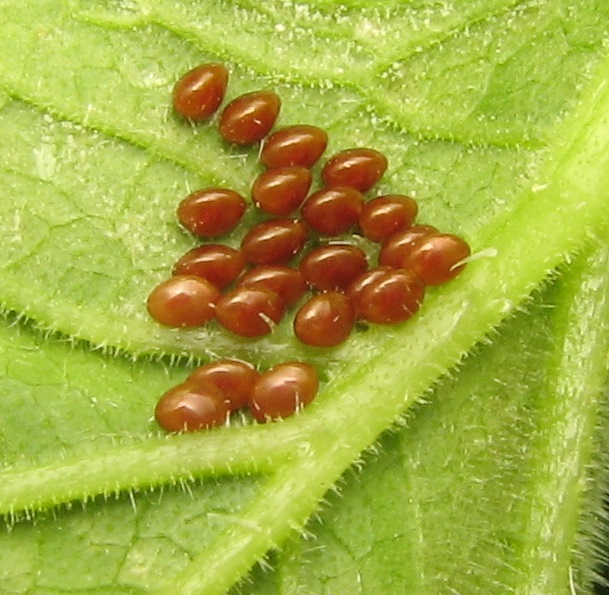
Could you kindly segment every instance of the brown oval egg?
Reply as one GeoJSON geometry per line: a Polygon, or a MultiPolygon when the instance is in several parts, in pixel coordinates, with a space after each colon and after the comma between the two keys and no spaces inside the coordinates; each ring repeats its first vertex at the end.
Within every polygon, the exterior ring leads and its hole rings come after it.
{"type": "Polygon", "coordinates": [[[260,157],[262,163],[268,168],[273,168],[291,166],[301,166],[309,169],[317,162],[325,150],[328,142],[328,137],[325,131],[315,126],[305,125],[294,125],[279,130],[268,137],[264,143],[260,157]]]}
{"type": "Polygon", "coordinates": [[[271,332],[275,324],[279,323],[284,313],[284,303],[278,295],[271,291],[262,287],[239,287],[219,298],[216,307],[216,318],[223,327],[238,335],[251,338],[261,337],[271,332]]]}
{"type": "Polygon", "coordinates": [[[208,363],[197,368],[190,374],[187,381],[194,384],[210,384],[216,387],[222,392],[230,410],[235,410],[246,405],[252,393],[254,385],[259,375],[251,364],[236,359],[226,359],[208,363]]]}
{"type": "Polygon", "coordinates": [[[458,264],[470,255],[471,251],[469,245],[460,237],[450,234],[438,234],[425,235],[415,243],[402,261],[402,267],[413,270],[426,285],[437,285],[442,284],[456,277],[464,268],[466,264],[458,264]]]}
{"type": "Polygon", "coordinates": [[[155,409],[155,417],[160,426],[170,432],[187,431],[194,431],[223,424],[228,420],[229,409],[223,393],[219,388],[210,384],[198,384],[186,382],[167,391],[159,400],[155,409]]]}
{"type": "Polygon", "coordinates": [[[313,400],[317,393],[319,384],[316,370],[312,366],[299,362],[288,362],[277,365],[261,375],[255,384],[249,403],[249,409],[256,420],[260,422],[288,417],[298,412],[313,400]]]}
{"type": "Polygon", "coordinates": [[[278,116],[282,102],[276,93],[269,91],[258,91],[239,96],[227,105],[221,115],[219,123],[219,131],[222,137],[229,142],[239,145],[246,145],[253,144],[263,139],[271,130],[278,116]]]}
{"type": "Polygon", "coordinates": [[[206,279],[193,276],[179,275],[166,280],[153,289],[148,298],[147,305],[149,313],[157,322],[170,327],[185,327],[200,326],[214,317],[216,304],[220,296],[219,290],[206,279]]]}
{"type": "Polygon", "coordinates": [[[241,252],[225,245],[219,244],[207,244],[191,250],[178,260],[173,269],[173,275],[192,275],[205,278],[219,289],[223,289],[237,278],[245,268],[246,262],[241,252]]]}
{"type": "Polygon", "coordinates": [[[336,187],[332,188],[326,188],[312,194],[305,202],[302,209],[302,217],[310,227],[321,235],[334,236],[346,233],[356,225],[364,203],[364,198],[360,192],[352,188],[346,187],[336,187]]]}
{"type": "Polygon", "coordinates": [[[425,286],[423,282],[414,272],[407,270],[390,269],[367,283],[359,292],[354,307],[358,318],[370,322],[384,324],[393,324],[405,321],[416,313],[423,301],[425,290],[425,286]]]}
{"type": "Polygon", "coordinates": [[[306,197],[312,182],[312,176],[310,170],[300,166],[290,166],[267,170],[258,176],[252,185],[252,196],[256,205],[267,213],[277,216],[286,216],[298,209],[306,197]]]}
{"type": "Polygon", "coordinates": [[[353,308],[349,300],[344,294],[337,292],[326,292],[314,296],[305,303],[297,312],[294,322],[294,330],[297,337],[300,341],[311,346],[324,347],[336,346],[345,341],[351,332],[355,319],[353,308]]]}
{"type": "Polygon", "coordinates": [[[194,121],[198,121],[208,118],[216,112],[222,101],[226,90],[228,79],[228,71],[224,65],[215,63],[209,63],[195,68],[183,75],[174,87],[173,96],[173,105],[176,112],[182,116],[194,121]]]}
{"type": "Polygon", "coordinates": [[[308,236],[307,228],[301,221],[289,219],[274,219],[254,225],[242,240],[241,248],[246,260],[256,265],[271,264],[284,264],[288,262],[303,248],[308,236]]]}
{"type": "Polygon", "coordinates": [[[331,244],[313,249],[304,256],[299,268],[307,282],[315,289],[322,291],[343,291],[361,274],[367,269],[368,263],[365,253],[358,247],[347,244],[331,244]]]}
{"type": "Polygon", "coordinates": [[[299,270],[290,267],[278,265],[262,265],[253,268],[240,278],[238,282],[238,286],[254,287],[263,287],[276,293],[283,301],[287,309],[291,308],[300,300],[307,290],[306,282],[303,276],[299,270]]]}
{"type": "Polygon", "coordinates": [[[359,305],[360,298],[364,290],[387,273],[395,269],[386,266],[371,269],[363,273],[354,279],[347,289],[346,294],[350,300],[356,315],[357,316],[360,310],[359,305]]]}
{"type": "Polygon", "coordinates": [[[327,187],[344,186],[355,188],[361,192],[365,192],[374,186],[382,177],[388,166],[387,158],[381,153],[375,150],[367,148],[355,148],[342,151],[331,157],[322,169],[322,179],[327,187]]]}
{"type": "Polygon", "coordinates": [[[207,188],[192,193],[179,204],[177,211],[178,219],[183,226],[197,236],[207,238],[212,238],[225,234],[235,227],[243,215],[246,209],[246,201],[241,195],[229,189],[219,188],[207,188]]]}
{"type": "Polygon", "coordinates": [[[400,195],[386,195],[377,197],[365,203],[359,216],[359,226],[363,234],[370,239],[377,242],[383,242],[396,233],[401,232],[412,226],[418,212],[418,205],[411,197],[400,195]]]}
{"type": "Polygon", "coordinates": [[[402,232],[393,235],[384,242],[379,253],[378,261],[380,265],[398,269],[405,268],[403,265],[404,260],[413,247],[416,242],[425,236],[436,234],[438,231],[435,227],[427,225],[415,225],[402,232]]]}

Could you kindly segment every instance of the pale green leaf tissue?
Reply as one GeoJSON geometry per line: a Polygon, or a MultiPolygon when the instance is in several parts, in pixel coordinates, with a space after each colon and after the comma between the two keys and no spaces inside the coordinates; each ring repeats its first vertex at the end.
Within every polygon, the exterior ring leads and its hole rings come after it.
{"type": "MultiPolygon", "coordinates": [[[[0,511],[5,522],[0,538],[0,592],[15,595],[104,594],[367,594],[590,593],[598,570],[607,441],[608,259],[606,239],[609,196],[609,5],[605,0],[343,1],[184,1],[0,0],[0,405],[0,511]],[[289,319],[262,341],[239,340],[214,324],[192,331],[164,330],[147,316],[144,303],[150,289],[169,274],[173,261],[197,242],[175,224],[175,206],[190,191],[209,184],[223,184],[246,194],[259,167],[255,151],[230,147],[220,140],[214,121],[193,127],[171,113],[171,88],[183,71],[209,60],[226,62],[231,72],[229,97],[260,88],[276,89],[283,101],[279,125],[313,123],[330,132],[329,152],[352,146],[371,146],[387,154],[391,167],[375,192],[406,192],[419,200],[421,221],[466,237],[476,256],[457,280],[429,291],[421,313],[400,327],[359,329],[343,346],[328,351],[305,348],[294,340],[289,319]],[[238,415],[230,426],[192,435],[166,436],[153,421],[155,400],[199,361],[222,356],[244,357],[263,367],[295,357],[317,365],[323,386],[316,401],[298,416],[280,423],[257,425],[238,415]]],[[[226,241],[235,245],[254,215],[250,215],[226,241]]]]}

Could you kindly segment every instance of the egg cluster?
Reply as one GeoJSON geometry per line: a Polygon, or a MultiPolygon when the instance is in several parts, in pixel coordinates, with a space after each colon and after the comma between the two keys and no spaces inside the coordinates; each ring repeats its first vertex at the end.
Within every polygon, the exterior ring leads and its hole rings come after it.
{"type": "Polygon", "coordinates": [[[231,412],[247,406],[254,418],[259,422],[291,416],[314,399],[318,389],[318,376],[313,366],[300,362],[290,362],[279,364],[261,374],[250,364],[239,360],[227,359],[206,364],[194,370],[186,381],[172,388],[164,394],[158,402],[155,411],[155,417],[160,425],[168,431],[194,431],[225,423],[231,412]]]}
{"type": "MultiPolygon", "coordinates": [[[[325,151],[329,136],[319,127],[303,124],[284,127],[270,134],[282,106],[279,96],[270,90],[243,94],[225,106],[218,119],[219,134],[229,143],[246,146],[261,142],[260,161],[265,168],[252,183],[251,203],[267,217],[247,230],[238,250],[214,240],[234,229],[249,206],[244,196],[228,188],[203,188],[182,199],[176,210],[180,225],[207,242],[185,254],[173,267],[173,276],[153,289],[146,303],[151,317],[169,327],[195,327],[214,319],[229,332],[252,339],[269,334],[289,310],[297,308],[294,318],[294,334],[299,341],[315,347],[334,347],[347,339],[357,321],[381,324],[401,323],[415,314],[423,301],[426,286],[445,283],[462,271],[471,248],[458,236],[440,232],[432,226],[415,224],[419,205],[408,195],[390,194],[368,199],[364,195],[379,182],[389,165],[385,155],[373,149],[360,147],[344,150],[330,157],[321,168],[321,187],[311,192],[314,181],[312,169],[325,151]],[[377,266],[370,266],[370,256],[352,242],[335,239],[349,233],[356,233],[379,245],[377,266]]],[[[165,393],[157,406],[156,419],[167,430],[196,429],[223,423],[231,411],[247,405],[258,421],[289,416],[314,398],[318,381],[314,368],[299,362],[284,363],[259,376],[249,364],[228,360],[201,367],[183,384],[165,393]],[[221,366],[227,384],[209,381],[209,366],[221,366]],[[242,381],[247,390],[233,388],[242,381]]],[[[174,87],[173,106],[177,114],[194,122],[207,119],[220,108],[228,85],[228,71],[222,64],[205,64],[185,74],[174,87]]]]}

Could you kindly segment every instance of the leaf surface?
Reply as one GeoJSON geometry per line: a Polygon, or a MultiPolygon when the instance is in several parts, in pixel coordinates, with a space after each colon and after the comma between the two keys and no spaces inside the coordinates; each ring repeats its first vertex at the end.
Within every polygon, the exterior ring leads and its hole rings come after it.
{"type": "MultiPolygon", "coordinates": [[[[2,474],[0,509],[14,525],[4,538],[20,545],[0,561],[0,574],[11,593],[100,592],[224,592],[272,547],[278,546],[305,522],[340,475],[445,372],[505,318],[567,256],[605,230],[609,162],[609,63],[604,46],[609,10],[605,3],[465,2],[444,6],[423,2],[389,2],[381,9],[365,2],[265,3],[236,2],[19,2],[2,1],[0,140],[2,189],[0,197],[0,303],[7,314],[2,334],[2,474]],[[224,60],[232,69],[230,96],[261,87],[275,87],[283,99],[281,123],[311,122],[329,131],[332,151],[355,145],[373,146],[389,155],[390,171],[377,191],[413,193],[421,204],[420,220],[467,237],[477,256],[457,280],[430,292],[419,316],[397,329],[373,328],[356,333],[343,347],[319,352],[294,341],[289,319],[264,341],[240,341],[213,324],[191,332],[162,329],[148,318],[143,304],[149,291],[194,242],[175,225],[176,201],[196,187],[222,183],[246,194],[257,167],[255,152],[224,146],[212,124],[194,128],[177,119],[169,109],[170,88],[181,73],[204,60],[224,60]],[[193,436],[161,436],[150,416],[159,393],[186,376],[195,357],[240,356],[263,366],[294,357],[317,364],[324,384],[317,401],[299,417],[260,427],[239,416],[229,428],[193,436]],[[97,498],[82,511],[47,508],[97,498]],[[61,565],[56,555],[71,552],[61,565]]],[[[281,555],[279,578],[262,578],[256,588],[289,592],[390,592],[395,585],[415,593],[435,589],[464,593],[480,583],[514,591],[536,589],[539,576],[563,589],[572,575],[550,570],[546,559],[563,559],[584,587],[590,580],[591,557],[571,560],[583,508],[580,485],[600,451],[594,442],[600,385],[604,372],[604,258],[600,249],[507,326],[497,347],[482,348],[455,379],[447,380],[407,427],[383,439],[388,453],[370,464],[361,481],[379,500],[379,515],[363,516],[357,477],[347,480],[344,498],[332,501],[328,523],[314,529],[323,548],[333,554],[320,567],[315,548],[297,540],[281,555]],[[405,529],[392,533],[387,517],[399,516],[405,529]],[[388,555],[396,562],[385,575],[378,570],[388,555]],[[472,571],[481,543],[492,545],[472,571]],[[485,487],[481,507],[470,484],[485,487]],[[587,412],[568,442],[579,410],[587,412]],[[456,563],[443,571],[441,562],[452,555],[456,563]],[[563,466],[569,470],[560,482],[553,477],[563,466]],[[536,377],[519,384],[526,370],[536,377]],[[456,558],[450,543],[463,544],[456,558]],[[484,452],[501,462],[496,470],[484,452]]],[[[236,246],[252,214],[227,241],[236,246]]]]}

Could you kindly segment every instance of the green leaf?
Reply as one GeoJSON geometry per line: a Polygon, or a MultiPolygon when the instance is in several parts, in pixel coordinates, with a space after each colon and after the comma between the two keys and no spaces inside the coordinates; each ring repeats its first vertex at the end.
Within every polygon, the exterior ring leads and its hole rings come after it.
{"type": "Polygon", "coordinates": [[[598,324],[607,320],[607,250],[578,260],[567,273],[542,292],[536,292],[524,311],[500,328],[494,343],[481,346],[464,363],[457,375],[444,379],[406,422],[407,428],[386,434],[379,443],[380,453],[368,457],[361,472],[347,475],[338,495],[332,493],[319,520],[311,526],[315,540],[293,540],[274,561],[276,576],[261,575],[250,592],[293,593],[440,593],[519,592],[558,593],[566,591],[571,580],[585,593],[594,575],[590,566],[601,519],[594,514],[582,519],[582,510],[600,514],[600,493],[585,483],[599,480],[598,454],[606,447],[606,438],[594,433],[606,424],[605,354],[597,348],[607,342],[607,328],[598,324]]]}
{"type": "MultiPolygon", "coordinates": [[[[257,579],[254,592],[474,592],[482,585],[489,590],[559,592],[574,582],[585,590],[593,573],[593,549],[583,538],[599,496],[585,490],[605,450],[595,442],[606,362],[606,256],[593,237],[605,233],[609,161],[609,62],[605,46],[609,9],[603,2],[387,2],[380,8],[369,2],[200,2],[3,1],[0,43],[0,178],[0,302],[7,318],[0,334],[2,403],[0,508],[9,526],[0,558],[0,579],[6,592],[210,593],[226,591],[272,548],[288,544],[273,560],[280,572],[257,579]],[[212,123],[193,128],[170,113],[171,85],[186,69],[206,60],[225,60],[231,68],[230,96],[262,87],[276,88],[283,100],[281,123],[312,122],[329,130],[332,151],[354,145],[374,146],[388,155],[391,170],[377,192],[407,192],[419,199],[421,220],[467,237],[476,254],[458,280],[430,291],[419,316],[398,328],[359,330],[343,347],[317,351],[296,343],[288,319],[263,341],[238,340],[214,324],[192,331],[162,329],[147,317],[144,305],[148,292],[194,242],[175,225],[175,205],[190,189],[209,184],[228,185],[245,194],[257,169],[256,152],[225,146],[212,123]],[[162,436],[150,416],[159,394],[185,377],[195,360],[228,355],[246,358],[261,366],[296,357],[316,364],[324,382],[317,400],[303,414],[278,424],[254,425],[243,415],[229,427],[194,435],[162,436]],[[293,539],[340,476],[422,397],[431,402],[380,441],[384,451],[361,475],[346,476],[342,498],[329,497],[323,525],[311,524],[317,542],[293,539]],[[433,384],[509,315],[566,258],[587,245],[595,245],[594,254],[571,265],[565,279],[537,297],[454,375],[429,392],[433,384]]],[[[227,241],[235,246],[254,214],[227,241]]]]}

